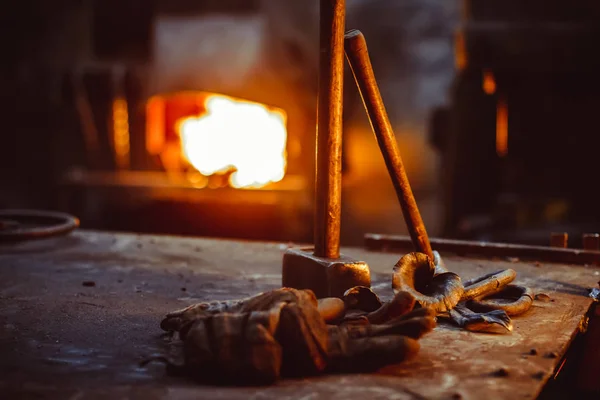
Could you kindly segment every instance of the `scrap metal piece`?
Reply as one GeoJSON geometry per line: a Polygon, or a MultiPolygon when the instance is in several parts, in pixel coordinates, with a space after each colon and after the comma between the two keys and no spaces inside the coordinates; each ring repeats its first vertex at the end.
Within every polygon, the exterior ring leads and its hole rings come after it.
{"type": "Polygon", "coordinates": [[[512,321],[505,311],[501,310],[497,310],[481,313],[474,312],[463,304],[459,304],[453,309],[449,311],[450,319],[458,326],[469,331],[475,332],[496,333],[502,333],[511,332],[513,329],[512,321]]]}
{"type": "Polygon", "coordinates": [[[484,275],[470,280],[469,280],[464,283],[465,290],[461,300],[464,301],[475,299],[485,295],[485,296],[493,294],[502,290],[504,286],[512,282],[516,277],[516,272],[512,269],[507,269],[484,275]]]}
{"type": "Polygon", "coordinates": [[[512,331],[511,315],[518,315],[528,310],[533,302],[533,293],[529,288],[508,284],[516,278],[516,272],[511,269],[504,270],[488,274],[468,281],[463,285],[458,275],[448,271],[437,253],[436,261],[432,262],[424,253],[409,253],[402,257],[394,267],[393,280],[392,284],[395,291],[405,290],[415,296],[417,302],[424,307],[430,307],[438,313],[447,312],[451,321],[464,329],[475,332],[484,332],[503,333],[512,331]]]}
{"type": "Polygon", "coordinates": [[[423,307],[429,307],[439,312],[443,312],[451,310],[460,300],[464,292],[464,288],[460,278],[457,274],[450,272],[446,272],[436,273],[436,267],[431,259],[426,254],[414,252],[409,253],[402,257],[394,267],[393,273],[392,284],[395,293],[402,291],[408,292],[414,296],[417,302],[423,307]]]}
{"type": "Polygon", "coordinates": [[[444,272],[448,272],[448,270],[439,252],[433,249],[434,263],[437,272],[439,273],[444,272]]]}
{"type": "Polygon", "coordinates": [[[487,312],[493,310],[501,310],[510,316],[514,316],[522,314],[530,309],[533,303],[534,295],[532,290],[523,286],[513,284],[504,286],[500,290],[485,296],[484,298],[468,301],[468,307],[472,310],[478,312],[487,312]]]}

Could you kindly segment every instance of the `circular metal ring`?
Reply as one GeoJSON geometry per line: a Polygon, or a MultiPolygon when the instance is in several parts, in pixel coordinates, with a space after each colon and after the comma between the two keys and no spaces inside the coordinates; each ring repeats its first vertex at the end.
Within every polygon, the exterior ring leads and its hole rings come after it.
{"type": "Polygon", "coordinates": [[[40,239],[66,234],[79,227],[80,223],[79,219],[71,215],[65,213],[39,210],[30,210],[9,209],[5,210],[0,210],[0,242],[16,242],[29,240],[40,239]]]}

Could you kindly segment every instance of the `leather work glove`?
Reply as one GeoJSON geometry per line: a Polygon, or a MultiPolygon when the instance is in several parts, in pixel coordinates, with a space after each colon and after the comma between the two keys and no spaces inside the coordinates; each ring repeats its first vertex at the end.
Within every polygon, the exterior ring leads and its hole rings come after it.
{"type": "Polygon", "coordinates": [[[304,377],[330,372],[370,372],[389,364],[398,363],[414,357],[419,349],[418,339],[435,327],[435,311],[423,308],[413,310],[415,299],[410,293],[400,292],[389,303],[381,303],[375,294],[366,288],[352,288],[342,299],[323,299],[318,301],[312,291],[281,288],[241,300],[197,304],[168,314],[160,325],[165,331],[177,331],[183,343],[184,365],[177,367],[178,371],[204,381],[233,384],[269,384],[282,377],[304,377]]]}

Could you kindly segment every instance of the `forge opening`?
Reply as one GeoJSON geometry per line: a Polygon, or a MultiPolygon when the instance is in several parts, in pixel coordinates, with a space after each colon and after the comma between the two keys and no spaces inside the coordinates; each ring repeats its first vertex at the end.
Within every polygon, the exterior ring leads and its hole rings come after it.
{"type": "Polygon", "coordinates": [[[206,187],[260,188],[282,180],[285,176],[287,163],[287,115],[284,110],[264,104],[215,93],[191,91],[152,96],[147,102],[146,147],[148,153],[157,158],[164,169],[169,174],[185,175],[195,186],[206,187]]]}

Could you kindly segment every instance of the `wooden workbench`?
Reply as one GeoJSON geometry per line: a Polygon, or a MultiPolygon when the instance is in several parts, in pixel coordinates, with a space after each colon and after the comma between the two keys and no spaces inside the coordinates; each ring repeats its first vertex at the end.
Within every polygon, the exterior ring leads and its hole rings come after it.
{"type": "MultiPolygon", "coordinates": [[[[514,320],[514,333],[505,335],[476,334],[440,325],[421,341],[422,347],[418,357],[411,362],[387,367],[377,374],[327,376],[303,380],[285,380],[272,387],[242,388],[201,386],[184,379],[166,376],[163,364],[149,364],[145,369],[138,366],[139,360],[169,351],[167,340],[161,337],[159,322],[166,312],[201,300],[238,298],[281,286],[281,257],[287,245],[78,231],[67,237],[0,247],[0,393],[7,398],[40,397],[74,399],[107,398],[204,398],[267,399],[272,398],[385,399],[422,398],[507,399],[534,398],[552,374],[576,333],[591,303],[587,290],[599,280],[599,270],[591,267],[482,260],[444,256],[449,269],[466,279],[503,268],[514,268],[518,273],[517,281],[550,295],[552,302],[535,302],[531,310],[514,320]],[[500,368],[506,368],[508,376],[496,376],[500,368]],[[538,355],[528,354],[535,348],[538,355]]],[[[345,249],[345,254],[367,261],[371,265],[374,289],[385,299],[391,296],[391,270],[399,255],[370,252],[359,249],[345,249]]]]}

